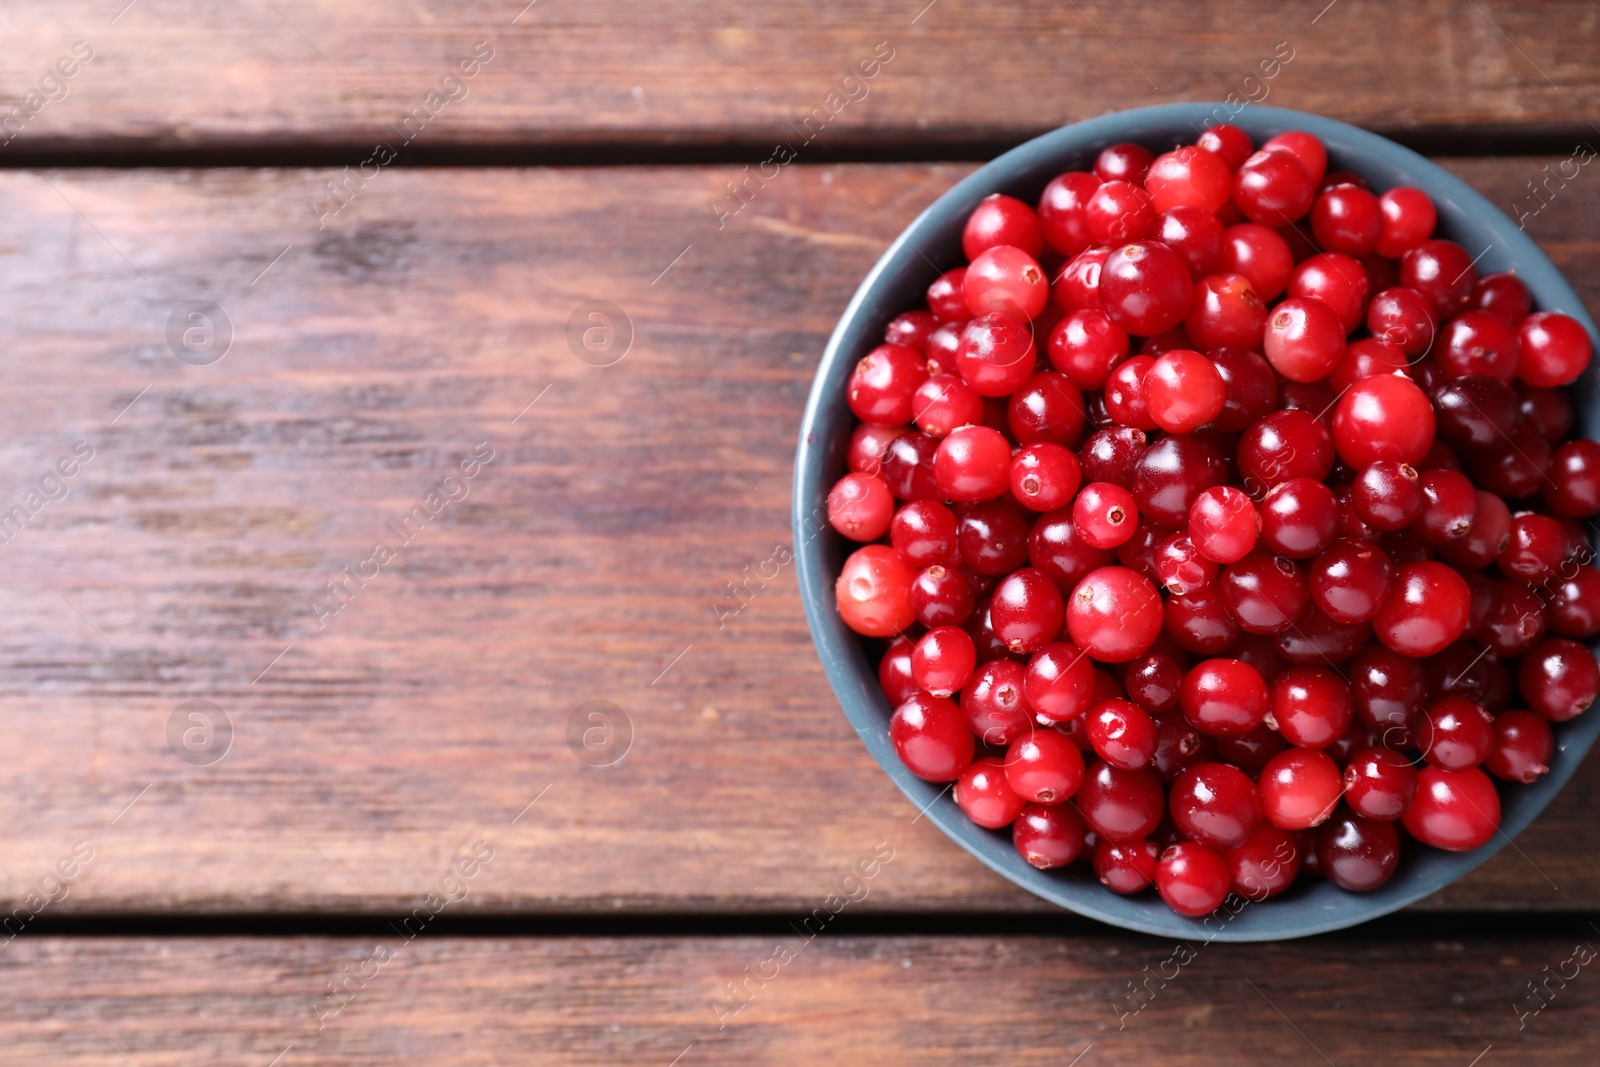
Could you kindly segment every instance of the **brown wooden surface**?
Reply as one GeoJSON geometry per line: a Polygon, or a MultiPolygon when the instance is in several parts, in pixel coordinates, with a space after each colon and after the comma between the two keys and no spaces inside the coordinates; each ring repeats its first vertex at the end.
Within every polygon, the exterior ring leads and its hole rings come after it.
{"type": "Polygon", "coordinates": [[[451,65],[484,40],[496,51],[462,100],[443,109],[411,147],[413,158],[451,146],[738,145],[763,148],[796,138],[794,129],[880,41],[895,55],[862,99],[841,108],[810,148],[818,153],[914,144],[934,158],[944,145],[1005,143],[1108,110],[1174,100],[1222,100],[1230,93],[1355,121],[1389,132],[1465,138],[1589,137],[1600,102],[1600,77],[1593,59],[1600,14],[1588,0],[1527,4],[1338,0],[1112,4],[983,4],[962,0],[896,0],[808,5],[679,0],[670,3],[440,0],[411,4],[294,0],[220,5],[198,0],[137,0],[118,16],[124,0],[15,0],[0,7],[0,99],[19,100],[78,39],[88,42],[96,56],[68,85],[68,96],[41,109],[5,152],[183,151],[368,145],[394,136],[389,124],[417,105],[451,65]],[[1245,80],[1285,42],[1294,58],[1264,87],[1245,80]]]}
{"type": "Polygon", "coordinates": [[[779,925],[770,937],[492,940],[306,939],[18,939],[0,965],[14,1010],[0,1013],[0,1040],[10,1061],[70,1065],[132,1062],[143,1067],[204,1063],[386,1065],[428,1062],[473,1065],[967,1064],[1345,1064],[1369,1061],[1439,1067],[1491,1064],[1590,1065],[1600,1016],[1600,984],[1574,951],[1600,939],[1586,923],[1503,946],[1474,928],[1426,939],[1341,938],[1267,946],[1190,945],[1108,934],[1073,937],[819,937],[807,944],[779,925]],[[712,1002],[736,1005],[726,988],[747,970],[772,976],[764,985],[751,979],[747,1007],[722,1015],[712,1002]],[[1541,1012],[1526,985],[1558,972],[1573,976],[1562,990],[1551,977],[1541,1012]],[[328,999],[333,981],[346,981],[354,997],[328,999]],[[370,964],[380,944],[394,948],[395,958],[370,964]],[[1152,975],[1144,989],[1143,1010],[1128,988],[1152,975]]]}
{"type": "MultiPolygon", "coordinates": [[[[96,449],[62,501],[49,503],[3,550],[10,600],[0,631],[1,709],[20,726],[0,774],[0,820],[7,828],[0,895],[18,899],[79,839],[96,854],[53,914],[241,912],[389,913],[416,899],[469,840],[489,839],[499,851],[465,907],[481,912],[768,912],[808,906],[878,841],[892,841],[899,858],[862,910],[1049,910],[988,872],[927,825],[874,766],[838,711],[808,637],[790,568],[719,630],[712,603],[731,603],[724,587],[791,539],[786,509],[797,420],[822,343],[853,287],[890,238],[965,166],[794,166],[719,233],[702,212],[724,169],[385,172],[319,233],[303,206],[321,171],[67,171],[0,174],[0,319],[7,323],[3,455],[7,507],[80,440],[96,449]],[[310,601],[484,440],[496,455],[469,488],[320,631],[310,601]],[[564,339],[568,316],[590,298],[627,308],[637,335],[627,358],[602,369],[578,361],[564,339]],[[211,367],[180,364],[164,339],[171,309],[193,299],[219,303],[234,323],[233,350],[211,367]],[[567,747],[568,716],[594,698],[619,704],[633,723],[632,751],[614,768],[588,767],[567,747]],[[168,718],[192,699],[215,701],[234,723],[233,749],[213,767],[187,767],[167,747],[168,718]]],[[[1427,907],[1571,911],[1600,904],[1598,756],[1520,842],[1427,907]]],[[[1531,225],[1589,298],[1600,285],[1600,186],[1576,182],[1531,225]]],[[[1451,164],[1500,202],[1546,161],[1518,158],[1451,164]]]]}

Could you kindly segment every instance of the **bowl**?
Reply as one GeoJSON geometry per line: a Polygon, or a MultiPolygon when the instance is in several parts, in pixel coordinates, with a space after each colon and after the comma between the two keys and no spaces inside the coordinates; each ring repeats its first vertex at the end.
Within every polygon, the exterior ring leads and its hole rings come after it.
{"type": "MultiPolygon", "coordinates": [[[[1395,877],[1374,892],[1352,894],[1326,882],[1298,885],[1265,905],[1220,910],[1202,922],[1176,915],[1151,891],[1125,898],[1104,889],[1082,861],[1060,871],[1039,871],[1021,860],[1007,831],[989,831],[971,823],[953,802],[949,786],[924,782],[902,766],[887,736],[890,709],[863,641],[838,617],[833,585],[848,549],[825,522],[826,493],[845,470],[844,452],[855,420],[846,403],[845,385],[857,360],[880,341],[887,322],[917,303],[940,271],[960,264],[963,221],[984,196],[1001,191],[1033,204],[1050,178],[1069,169],[1089,169],[1100,148],[1127,140],[1161,151],[1180,141],[1190,142],[1209,124],[1227,120],[1247,131],[1258,144],[1277,133],[1298,128],[1319,136],[1329,149],[1329,169],[1360,173],[1379,191],[1405,184],[1427,191],[1438,208],[1437,235],[1455,240],[1476,256],[1479,274],[1516,268],[1539,310],[1563,311],[1597,333],[1579,297],[1537,245],[1495,206],[1466,183],[1411,150],[1348,124],[1297,111],[1252,105],[1237,111],[1225,104],[1186,102],[1113,113],[1056,130],[1004,154],[954,186],[926,209],[876,263],[854,295],[826,346],[804,414],[796,459],[793,518],[799,588],[818,653],[846,716],[878,763],[919,811],[981,862],[1014,883],[1073,912],[1119,927],[1167,937],[1228,941],[1274,941],[1341,929],[1395,911],[1442,888],[1483,863],[1526,827],[1571,777],[1600,730],[1600,710],[1555,727],[1557,745],[1549,773],[1532,785],[1501,785],[1503,816],[1498,836],[1477,851],[1451,854],[1409,842],[1395,877]]],[[[1600,423],[1595,367],[1572,386],[1578,417],[1575,434],[1595,439],[1600,423]]]]}

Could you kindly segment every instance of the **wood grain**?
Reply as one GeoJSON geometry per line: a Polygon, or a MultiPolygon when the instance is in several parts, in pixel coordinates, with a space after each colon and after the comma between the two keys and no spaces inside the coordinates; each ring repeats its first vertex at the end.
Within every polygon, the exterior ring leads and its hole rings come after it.
{"type": "MultiPolygon", "coordinates": [[[[369,0],[276,0],[273,3],[217,6],[200,0],[18,0],[0,10],[0,101],[26,101],[73,43],[84,40],[95,53],[66,86],[66,97],[43,104],[0,156],[339,150],[354,167],[374,141],[394,141],[393,123],[416,108],[478,41],[495,57],[469,82],[465,99],[432,109],[438,113],[404,152],[408,161],[450,159],[460,149],[555,150],[609,147],[621,163],[630,150],[738,145],[741,152],[792,141],[817,107],[831,114],[803,155],[903,148],[936,155],[959,146],[1012,143],[1064,123],[1125,107],[1172,101],[1242,99],[1285,105],[1374,126],[1378,130],[1446,142],[1593,137],[1590,120],[1600,106],[1596,58],[1597,10],[1587,1],[1463,4],[1387,2],[1062,4],[975,4],[969,0],[873,0],[829,5],[750,5],[729,0],[640,3],[429,0],[400,6],[369,0]],[[887,67],[863,88],[840,83],[881,41],[893,52],[887,67]],[[1276,55],[1293,57],[1260,80],[1261,65],[1276,55]]],[[[45,81],[38,100],[62,90],[45,81]]]]}
{"type": "MultiPolygon", "coordinates": [[[[21,901],[80,840],[94,852],[50,914],[405,911],[478,839],[498,850],[462,910],[489,913],[806,911],[880,841],[897,853],[862,911],[1049,910],[984,870],[916,815],[869,759],[838,710],[813,651],[787,567],[718,627],[729,586],[787,542],[790,462],[802,403],[825,336],[858,280],[904,222],[965,172],[965,166],[794,166],[720,231],[703,207],[728,175],[724,169],[382,171],[319,231],[306,205],[326,177],[320,170],[68,171],[0,174],[0,428],[0,519],[83,441],[94,456],[2,546],[8,610],[0,620],[0,709],[15,739],[0,770],[0,898],[21,901]],[[589,300],[612,300],[632,318],[632,349],[611,367],[583,363],[568,345],[568,319],[589,300]],[[180,363],[168,346],[169,317],[192,300],[217,303],[232,322],[232,349],[210,367],[180,363]],[[631,724],[631,748],[614,767],[587,765],[568,743],[574,710],[592,699],[615,702],[631,724]],[[213,701],[232,722],[231,748],[209,767],[179,761],[188,711],[189,700],[213,701]],[[390,530],[485,441],[495,456],[407,545],[390,530]],[[329,615],[326,586],[371,557],[378,540],[396,555],[329,615]]],[[[1600,906],[1595,823],[1600,763],[1594,760],[1514,849],[1429,903],[1429,907],[1567,910],[1600,906]]],[[[1600,191],[1577,181],[1531,225],[1591,301],[1600,289],[1600,191]]],[[[1497,201],[1512,195],[1544,159],[1453,163],[1497,201]]]]}
{"type": "Polygon", "coordinates": [[[1185,945],[1124,936],[835,938],[824,932],[808,943],[780,926],[770,936],[708,939],[414,939],[18,939],[1,963],[14,1009],[0,1014],[0,1036],[9,1062],[79,1065],[130,1062],[146,1067],[208,1063],[383,1066],[424,1062],[478,1065],[879,1063],[896,1065],[1161,1063],[1179,1067],[1270,1062],[1347,1064],[1371,1057],[1427,1067],[1464,1067],[1486,1052],[1488,1062],[1590,1065],[1600,1003],[1592,962],[1580,967],[1574,951],[1600,940],[1586,923],[1506,945],[1476,937],[1326,939],[1269,946],[1185,945]],[[1526,984],[1549,980],[1542,1011],[1526,984]],[[746,1007],[729,993],[729,982],[744,982],[746,1007]],[[350,991],[334,999],[327,990],[336,981],[350,991]]]}

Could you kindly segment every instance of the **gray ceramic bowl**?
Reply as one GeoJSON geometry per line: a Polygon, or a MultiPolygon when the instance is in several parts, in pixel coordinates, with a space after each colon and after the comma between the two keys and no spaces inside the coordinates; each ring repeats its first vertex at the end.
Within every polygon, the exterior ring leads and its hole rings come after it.
{"type": "MultiPolygon", "coordinates": [[[[940,197],[911,224],[868,274],[845,311],[824,352],[803,418],[796,462],[793,520],[800,587],[812,634],[841,706],[872,755],[916,807],[976,858],[1016,884],[1079,914],[1117,926],[1169,937],[1251,941],[1291,938],[1343,928],[1395,911],[1449,884],[1490,858],[1528,825],[1572,775],[1600,729],[1600,712],[1592,712],[1557,728],[1557,750],[1549,773],[1532,786],[1502,786],[1502,832],[1475,853],[1447,853],[1409,843],[1395,878],[1373,893],[1351,894],[1325,882],[1299,886],[1271,901],[1200,922],[1175,915],[1151,892],[1122,898],[1101,887],[1082,862],[1062,872],[1042,872],[1026,864],[1013,849],[1009,830],[995,833],[976,826],[959,811],[945,787],[921,781],[903,768],[887,737],[890,709],[863,641],[839,621],[833,589],[847,546],[821,519],[828,490],[844,470],[844,451],[855,420],[846,403],[845,384],[857,360],[879,341],[889,319],[918,303],[938,271],[960,264],[963,221],[983,196],[1005,192],[1033,204],[1048,180],[1068,169],[1089,169],[1101,147],[1128,140],[1162,151],[1228,115],[1226,105],[1196,103],[1157,106],[1101,116],[1037,138],[984,166],[940,197]]],[[[1460,180],[1417,154],[1375,134],[1327,118],[1278,108],[1249,106],[1230,119],[1258,142],[1287,129],[1308,130],[1328,147],[1331,168],[1360,173],[1378,190],[1406,184],[1429,192],[1439,211],[1438,234],[1459,242],[1476,257],[1480,274],[1516,268],[1540,309],[1565,312],[1596,331],[1578,296],[1536,244],[1494,205],[1460,180]]],[[[1600,423],[1595,371],[1593,367],[1576,386],[1580,434],[1595,439],[1600,423]]]]}

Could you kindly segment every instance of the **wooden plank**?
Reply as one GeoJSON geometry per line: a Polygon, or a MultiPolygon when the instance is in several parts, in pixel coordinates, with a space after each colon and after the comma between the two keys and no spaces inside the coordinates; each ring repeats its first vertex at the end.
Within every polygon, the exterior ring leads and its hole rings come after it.
{"type": "Polygon", "coordinates": [[[135,1],[114,18],[105,0],[18,0],[0,9],[0,98],[36,109],[3,133],[9,156],[153,151],[182,154],[294,145],[301,153],[319,146],[354,168],[377,140],[400,144],[393,126],[435,92],[425,128],[405,150],[406,160],[444,159],[462,146],[524,150],[610,146],[630,146],[735,145],[752,152],[790,141],[808,157],[912,144],[932,154],[955,146],[1004,144],[1108,110],[1176,100],[1264,100],[1416,136],[1589,138],[1600,95],[1596,47],[1599,13],[1587,0],[1463,5],[1440,0],[1404,5],[1367,0],[1296,4],[1273,3],[1011,4],[877,0],[819,11],[815,7],[692,0],[668,4],[437,0],[400,6],[373,0],[337,4],[311,0],[219,7],[200,0],[135,1]],[[494,55],[464,86],[440,82],[481,41],[494,55]],[[50,80],[51,67],[81,40],[94,57],[62,85],[50,80]],[[876,51],[888,64],[863,85],[843,81],[876,51]],[[825,109],[810,131],[796,131],[817,108],[825,109]]]}
{"type": "MultiPolygon", "coordinates": [[[[306,206],[323,179],[318,171],[12,172],[0,175],[0,306],[7,341],[0,367],[0,516],[84,444],[95,451],[0,549],[9,601],[0,625],[0,709],[17,739],[0,769],[0,899],[20,901],[78,841],[94,851],[51,914],[405,911],[478,839],[497,850],[463,908],[487,913],[758,912],[808,908],[881,841],[896,854],[862,911],[1049,909],[985,871],[921,819],[870,761],[838,710],[814,655],[788,567],[718,626],[728,587],[787,543],[790,464],[800,411],[823,340],[856,283],[899,227],[967,170],[964,166],[793,167],[720,232],[704,210],[726,169],[384,171],[319,229],[306,206]],[[612,300],[632,318],[632,348],[614,366],[590,366],[569,349],[568,322],[590,300],[612,300]],[[174,310],[198,300],[219,304],[231,323],[231,350],[209,367],[179,362],[167,337],[174,310]],[[580,761],[583,704],[613,701],[631,726],[626,758],[607,768],[580,761]],[[392,529],[440,484],[453,495],[408,543],[392,529]],[[188,717],[196,700],[214,702],[232,726],[225,757],[221,737],[188,717]],[[470,481],[442,483],[486,441],[495,454],[470,481]],[[351,580],[382,540],[396,557],[351,580]]],[[[1455,908],[1577,909],[1600,906],[1595,823],[1600,764],[1595,761],[1514,849],[1432,903],[1455,908]]],[[[1531,223],[1590,298],[1600,286],[1600,189],[1578,182],[1531,223]]],[[[1460,167],[1502,202],[1546,161],[1515,159],[1460,167]]]]}
{"type": "Polygon", "coordinates": [[[1474,937],[1329,939],[1249,947],[1128,937],[799,937],[780,927],[769,937],[702,939],[371,939],[17,939],[4,960],[14,1009],[0,1016],[0,1036],[15,1061],[67,1065],[130,1062],[146,1067],[212,1062],[295,1065],[489,1064],[739,1064],[796,1063],[971,1064],[1162,1063],[1176,1067],[1273,1062],[1348,1064],[1380,1047],[1386,1060],[1428,1067],[1463,1067],[1481,1056],[1488,1062],[1591,1065],[1600,998],[1592,973],[1597,934],[1577,920],[1571,929],[1516,940],[1474,937]],[[728,990],[732,982],[744,982],[744,1007],[728,990]]]}

